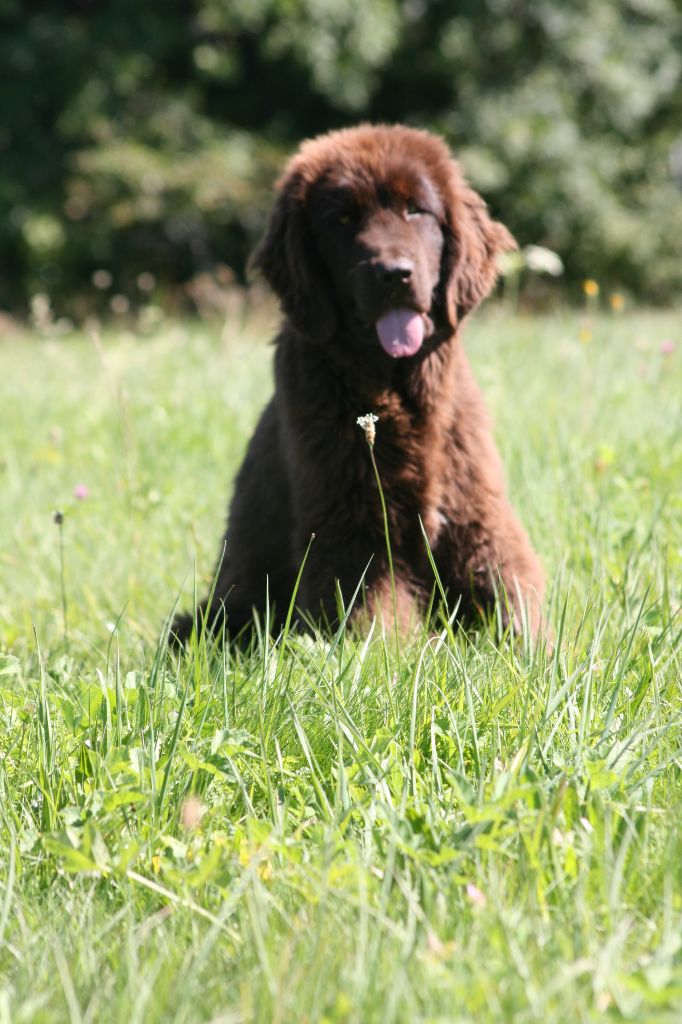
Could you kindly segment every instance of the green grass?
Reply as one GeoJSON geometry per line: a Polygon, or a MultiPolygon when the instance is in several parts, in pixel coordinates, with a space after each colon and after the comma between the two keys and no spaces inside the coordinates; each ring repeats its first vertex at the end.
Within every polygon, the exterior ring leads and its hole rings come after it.
{"type": "Polygon", "coordinates": [[[208,585],[221,532],[228,487],[271,382],[267,330],[221,331],[174,324],[141,341],[111,332],[98,350],[89,339],[44,340],[23,334],[0,342],[0,718],[0,1021],[241,1021],[474,1022],[679,1021],[682,1017],[682,852],[681,815],[682,325],[678,314],[592,315],[590,343],[580,343],[578,313],[518,319],[492,311],[472,322],[465,340],[494,417],[514,501],[548,569],[555,648],[550,655],[481,631],[419,636],[397,656],[391,636],[264,639],[251,657],[195,646],[184,660],[168,657],[158,639],[184,580],[183,603],[208,585]],[[62,562],[55,508],[64,512],[62,562]],[[672,356],[659,350],[666,338],[678,345],[672,356]]]}

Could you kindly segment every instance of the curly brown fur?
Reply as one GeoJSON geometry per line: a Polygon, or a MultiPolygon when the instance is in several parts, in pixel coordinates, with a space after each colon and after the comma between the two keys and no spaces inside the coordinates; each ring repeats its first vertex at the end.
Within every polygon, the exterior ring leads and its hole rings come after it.
{"type": "MultiPolygon", "coordinates": [[[[495,285],[497,255],[516,245],[505,227],[490,218],[483,200],[469,187],[443,141],[431,134],[402,126],[364,125],[306,141],[285,170],[266,234],[253,260],[280,299],[285,319],[276,341],[275,393],[263,413],[237,477],[211,609],[199,607],[200,620],[235,635],[266,609],[266,590],[277,624],[285,616],[306,550],[310,546],[297,598],[297,614],[306,620],[338,619],[337,586],[347,603],[364,574],[362,607],[366,615],[393,609],[381,506],[365,439],[355,420],[370,411],[378,416],[375,454],[388,511],[399,617],[404,626],[425,608],[435,585],[420,521],[450,603],[465,614],[493,605],[501,582],[517,628],[524,613],[537,632],[544,577],[538,558],[508,502],[489,420],[460,341],[461,322],[495,285]],[[392,315],[398,341],[382,342],[380,327],[392,315]]],[[[194,628],[192,615],[177,619],[172,632],[182,641],[194,628]]]]}

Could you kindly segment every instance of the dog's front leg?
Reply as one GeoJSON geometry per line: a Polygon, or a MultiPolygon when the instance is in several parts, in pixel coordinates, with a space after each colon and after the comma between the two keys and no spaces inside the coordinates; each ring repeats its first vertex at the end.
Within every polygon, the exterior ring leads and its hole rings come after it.
{"type": "Polygon", "coordinates": [[[382,549],[382,541],[372,544],[363,538],[341,544],[328,541],[322,536],[314,536],[310,544],[302,574],[297,606],[302,618],[313,623],[321,622],[334,628],[344,617],[351,624],[367,629],[374,617],[389,626],[397,620],[400,632],[407,633],[417,619],[417,611],[414,596],[399,567],[395,567],[392,575],[386,554],[382,549]]]}

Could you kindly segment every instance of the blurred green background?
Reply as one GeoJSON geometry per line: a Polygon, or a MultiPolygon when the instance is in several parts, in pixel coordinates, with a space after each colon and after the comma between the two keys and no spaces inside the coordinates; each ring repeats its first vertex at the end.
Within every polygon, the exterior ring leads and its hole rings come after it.
{"type": "Polygon", "coordinates": [[[570,299],[587,277],[610,291],[648,302],[671,303],[682,285],[682,0],[315,0],[77,0],[73,2],[0,0],[0,310],[75,318],[103,312],[125,315],[153,302],[181,310],[223,305],[232,285],[242,282],[246,257],[263,226],[277,170],[303,137],[364,119],[402,121],[439,131],[448,139],[472,181],[523,245],[544,245],[560,254],[566,270],[553,292],[570,299]]]}

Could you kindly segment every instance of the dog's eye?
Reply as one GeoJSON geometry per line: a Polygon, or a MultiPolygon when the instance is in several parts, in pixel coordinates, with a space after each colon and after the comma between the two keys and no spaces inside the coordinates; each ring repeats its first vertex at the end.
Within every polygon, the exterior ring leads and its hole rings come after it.
{"type": "Polygon", "coordinates": [[[335,214],[336,223],[342,226],[346,226],[358,224],[362,218],[362,212],[360,208],[352,204],[344,204],[338,208],[335,214]]]}
{"type": "Polygon", "coordinates": [[[413,200],[408,200],[405,206],[405,213],[406,217],[420,216],[428,212],[421,207],[413,200]]]}
{"type": "Polygon", "coordinates": [[[337,217],[337,222],[339,225],[346,226],[358,223],[361,218],[361,214],[360,210],[352,207],[347,208],[343,210],[343,212],[339,213],[337,217]]]}

